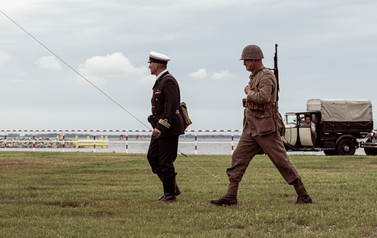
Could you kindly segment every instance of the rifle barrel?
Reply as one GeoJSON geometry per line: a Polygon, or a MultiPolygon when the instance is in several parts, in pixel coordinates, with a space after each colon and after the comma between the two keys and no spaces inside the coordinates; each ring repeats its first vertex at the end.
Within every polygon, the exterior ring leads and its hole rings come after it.
{"type": "MultiPolygon", "coordinates": [[[[278,64],[278,60],[277,51],[278,44],[275,44],[275,49],[274,64],[274,73],[277,83],[277,92],[281,91],[280,90],[279,81],[278,64]]],[[[277,94],[277,100],[275,101],[278,101],[279,100],[278,93],[277,94]]]]}

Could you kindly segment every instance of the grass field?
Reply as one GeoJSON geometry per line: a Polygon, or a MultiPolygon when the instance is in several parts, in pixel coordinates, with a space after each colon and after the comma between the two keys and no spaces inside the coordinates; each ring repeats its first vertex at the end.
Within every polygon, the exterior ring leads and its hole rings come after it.
{"type": "Polygon", "coordinates": [[[308,205],[295,205],[296,197],[294,189],[286,183],[265,155],[257,155],[251,163],[240,185],[237,206],[223,207],[214,206],[209,203],[210,199],[218,198],[226,193],[228,181],[225,171],[230,164],[230,156],[206,155],[191,155],[189,159],[178,155],[176,163],[177,181],[182,191],[176,203],[160,204],[155,202],[162,193],[162,186],[157,176],[152,174],[144,154],[89,153],[18,152],[0,152],[0,237],[377,237],[377,156],[316,156],[294,155],[291,159],[299,171],[307,188],[315,203],[308,205]],[[204,167],[210,174],[200,168],[193,161],[204,167]],[[209,174],[219,175],[216,179],[209,174]]]}

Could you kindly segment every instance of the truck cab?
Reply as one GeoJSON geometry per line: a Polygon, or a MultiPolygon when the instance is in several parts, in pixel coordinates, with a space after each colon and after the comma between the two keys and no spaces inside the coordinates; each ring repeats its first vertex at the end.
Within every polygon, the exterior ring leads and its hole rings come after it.
{"type": "Polygon", "coordinates": [[[357,139],[365,138],[373,129],[373,125],[372,106],[370,100],[342,100],[310,99],[307,103],[307,111],[295,112],[290,112],[285,115],[286,126],[285,134],[282,138],[287,151],[322,151],[327,155],[353,155],[360,144],[357,139]]]}
{"type": "Polygon", "coordinates": [[[299,148],[306,149],[310,150],[317,145],[317,131],[321,128],[317,126],[320,119],[320,111],[312,111],[310,112],[292,112],[286,113],[285,118],[286,123],[285,127],[286,127],[285,135],[282,140],[289,145],[299,148]]]}

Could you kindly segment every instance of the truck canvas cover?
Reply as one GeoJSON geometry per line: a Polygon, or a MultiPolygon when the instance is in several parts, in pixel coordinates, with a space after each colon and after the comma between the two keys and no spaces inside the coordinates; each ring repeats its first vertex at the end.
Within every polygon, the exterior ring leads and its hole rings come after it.
{"type": "Polygon", "coordinates": [[[309,99],[307,102],[307,111],[320,111],[321,113],[322,121],[335,122],[352,122],[373,121],[372,106],[371,101],[368,99],[355,100],[333,99],[309,99]]]}

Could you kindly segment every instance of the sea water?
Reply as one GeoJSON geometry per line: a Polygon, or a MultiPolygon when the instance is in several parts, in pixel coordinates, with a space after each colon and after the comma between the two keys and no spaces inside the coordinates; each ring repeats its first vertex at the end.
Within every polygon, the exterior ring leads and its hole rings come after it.
{"type": "MultiPolygon", "coordinates": [[[[111,153],[109,152],[118,153],[142,153],[146,154],[148,150],[150,141],[149,139],[142,139],[138,140],[134,139],[124,140],[110,138],[108,148],[102,148],[98,146],[95,148],[91,147],[87,148],[37,148],[1,148],[0,150],[13,151],[34,151],[77,152],[104,152],[111,153]]],[[[213,139],[198,138],[196,142],[194,138],[180,138],[179,141],[178,150],[183,153],[188,155],[192,154],[225,155],[231,155],[236,148],[239,140],[236,136],[233,140],[231,138],[213,139]]],[[[295,151],[291,152],[287,154],[310,155],[323,155],[325,154],[321,151],[306,152],[295,151]]],[[[364,149],[360,148],[356,150],[356,155],[365,155],[364,149]]]]}

